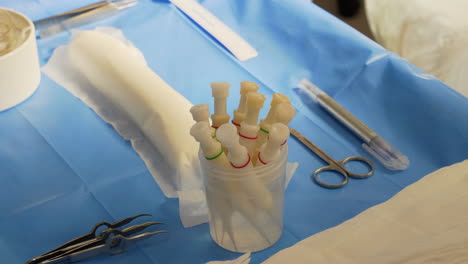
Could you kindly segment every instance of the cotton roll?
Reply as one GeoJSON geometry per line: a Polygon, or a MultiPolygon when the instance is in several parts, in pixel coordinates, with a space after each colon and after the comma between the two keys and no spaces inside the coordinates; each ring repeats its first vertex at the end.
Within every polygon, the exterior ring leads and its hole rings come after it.
{"type": "MultiPolygon", "coordinates": [[[[192,161],[197,159],[198,146],[194,139],[189,135],[190,128],[194,123],[190,113],[191,103],[171,87],[146,65],[145,61],[140,57],[134,55],[124,43],[109,35],[95,31],[80,31],[70,44],[68,50],[69,59],[72,66],[79,72],[102,94],[127,115],[157,149],[164,155],[166,163],[177,169],[179,176],[178,184],[183,184],[181,178],[188,171],[194,170],[192,161]]],[[[179,186],[179,190],[184,189],[183,186],[179,186]]]]}

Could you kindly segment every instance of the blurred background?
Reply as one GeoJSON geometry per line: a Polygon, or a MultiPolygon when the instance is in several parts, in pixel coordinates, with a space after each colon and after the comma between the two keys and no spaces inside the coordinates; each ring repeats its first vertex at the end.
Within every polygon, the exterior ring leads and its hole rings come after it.
{"type": "Polygon", "coordinates": [[[364,7],[365,0],[314,0],[313,2],[342,20],[349,25],[353,27],[369,38],[374,39],[368,24],[366,15],[366,11],[364,7]]]}
{"type": "Polygon", "coordinates": [[[311,0],[316,4],[373,40],[382,45],[386,49],[399,55],[426,72],[436,77],[463,95],[468,97],[468,17],[465,12],[468,8],[468,0],[344,0],[311,0]]]}

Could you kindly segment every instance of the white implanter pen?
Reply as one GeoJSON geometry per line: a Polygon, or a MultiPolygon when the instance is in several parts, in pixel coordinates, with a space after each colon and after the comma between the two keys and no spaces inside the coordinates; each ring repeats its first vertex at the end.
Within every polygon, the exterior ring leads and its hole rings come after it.
{"type": "MultiPolygon", "coordinates": [[[[283,102],[275,105],[271,120],[271,124],[276,123],[281,123],[285,125],[288,125],[294,116],[296,112],[293,106],[289,103],[283,102]]],[[[258,165],[258,153],[259,149],[266,141],[270,132],[269,131],[272,125],[266,125],[262,126],[258,132],[257,137],[256,147],[255,151],[252,156],[252,160],[255,165],[258,165]]]]}
{"type": "Polygon", "coordinates": [[[290,104],[290,99],[286,96],[282,94],[278,93],[274,93],[276,94],[273,94],[272,99],[270,105],[270,109],[266,117],[260,121],[260,128],[257,134],[257,140],[256,144],[257,148],[259,147],[265,143],[270,129],[272,124],[276,121],[275,120],[277,109],[280,104],[290,104]]]}
{"type": "Polygon", "coordinates": [[[226,123],[221,126],[217,129],[216,136],[219,141],[227,148],[228,152],[227,156],[231,164],[235,168],[248,168],[253,167],[251,162],[251,158],[248,152],[247,148],[239,143],[239,137],[236,126],[230,123],[226,123]]]}
{"type": "Polygon", "coordinates": [[[261,146],[258,153],[258,159],[257,166],[265,165],[275,161],[280,155],[281,148],[286,142],[290,134],[288,126],[284,124],[280,123],[274,123],[271,127],[268,139],[268,141],[261,146]]]}
{"type": "MultiPolygon", "coordinates": [[[[228,150],[228,154],[227,156],[233,167],[238,169],[247,168],[253,168],[250,156],[246,148],[239,143],[239,136],[235,125],[227,123],[217,129],[217,138],[228,150]]],[[[243,182],[242,187],[245,190],[246,194],[252,197],[258,197],[255,201],[257,206],[263,209],[270,210],[273,205],[272,195],[269,191],[267,187],[255,178],[255,174],[247,176],[249,177],[243,182]]]]}
{"type": "Polygon", "coordinates": [[[259,113],[263,105],[266,98],[264,95],[256,92],[252,92],[247,94],[247,111],[246,115],[245,120],[241,122],[239,133],[240,139],[240,143],[246,147],[250,155],[253,155],[255,151],[256,145],[257,134],[259,129],[258,121],[259,113]]]}
{"type": "Polygon", "coordinates": [[[227,113],[226,109],[227,107],[227,97],[229,96],[229,92],[230,84],[226,82],[212,82],[211,85],[212,91],[212,95],[214,98],[214,114],[211,116],[212,120],[212,127],[216,128],[229,121],[230,117],[227,113]]]}
{"type": "Polygon", "coordinates": [[[191,107],[190,111],[195,122],[198,122],[205,121],[209,123],[209,108],[208,104],[199,104],[191,107]]]}
{"type": "MultiPolygon", "coordinates": [[[[191,107],[190,111],[195,122],[206,122],[209,124],[210,124],[209,117],[210,117],[209,108],[208,104],[199,104],[191,107]]],[[[215,136],[215,133],[216,129],[212,127],[211,128],[211,132],[212,136],[215,136]]]]}
{"type": "Polygon", "coordinates": [[[240,99],[238,109],[234,110],[232,123],[237,126],[238,130],[239,130],[241,122],[245,120],[247,108],[247,94],[251,92],[257,92],[259,88],[259,87],[255,82],[249,81],[243,81],[242,83],[241,81],[240,93],[241,97],[240,99]]]}
{"type": "Polygon", "coordinates": [[[189,133],[195,138],[195,140],[199,142],[204,156],[208,160],[222,166],[227,167],[231,167],[229,162],[224,152],[224,150],[220,142],[213,138],[211,128],[208,122],[204,121],[200,121],[193,125],[189,133]]]}

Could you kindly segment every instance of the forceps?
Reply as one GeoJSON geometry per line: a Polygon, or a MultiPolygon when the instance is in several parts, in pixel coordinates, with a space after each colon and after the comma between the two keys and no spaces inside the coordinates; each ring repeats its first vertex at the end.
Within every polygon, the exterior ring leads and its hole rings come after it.
{"type": "Polygon", "coordinates": [[[373,163],[369,160],[363,157],[357,156],[351,156],[344,159],[340,161],[336,161],[332,158],[326,153],[306,138],[303,135],[293,128],[290,127],[290,131],[293,136],[306,146],[313,152],[323,160],[327,162],[329,165],[320,168],[316,170],[313,174],[313,178],[315,182],[321,186],[332,189],[338,188],[342,187],[348,183],[349,177],[354,178],[366,178],[371,176],[374,172],[374,167],[373,163]],[[323,181],[317,176],[324,171],[335,171],[339,173],[342,177],[343,181],[337,184],[330,184],[323,181]],[[345,168],[345,164],[352,161],[355,161],[363,163],[367,165],[369,169],[368,173],[360,174],[354,173],[349,170],[345,168]]]}
{"type": "Polygon", "coordinates": [[[162,223],[154,222],[147,222],[135,225],[122,229],[117,229],[123,226],[142,216],[150,216],[150,214],[142,214],[129,217],[113,223],[103,222],[96,224],[92,230],[88,233],[72,240],[48,252],[29,260],[26,264],[58,264],[69,263],[79,261],[102,254],[119,254],[125,251],[126,247],[139,241],[160,233],[168,231],[162,230],[138,234],[149,227],[162,223]],[[105,227],[102,231],[97,230],[102,228],[105,227]]]}

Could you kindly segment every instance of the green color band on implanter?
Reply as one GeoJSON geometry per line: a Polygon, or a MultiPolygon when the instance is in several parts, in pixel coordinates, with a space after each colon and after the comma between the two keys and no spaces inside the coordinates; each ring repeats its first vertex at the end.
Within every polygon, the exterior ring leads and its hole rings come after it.
{"type": "Polygon", "coordinates": [[[221,155],[224,151],[224,150],[221,146],[221,150],[216,156],[209,158],[205,156],[206,159],[209,160],[213,160],[219,157],[220,155],[221,157],[221,155]]]}

